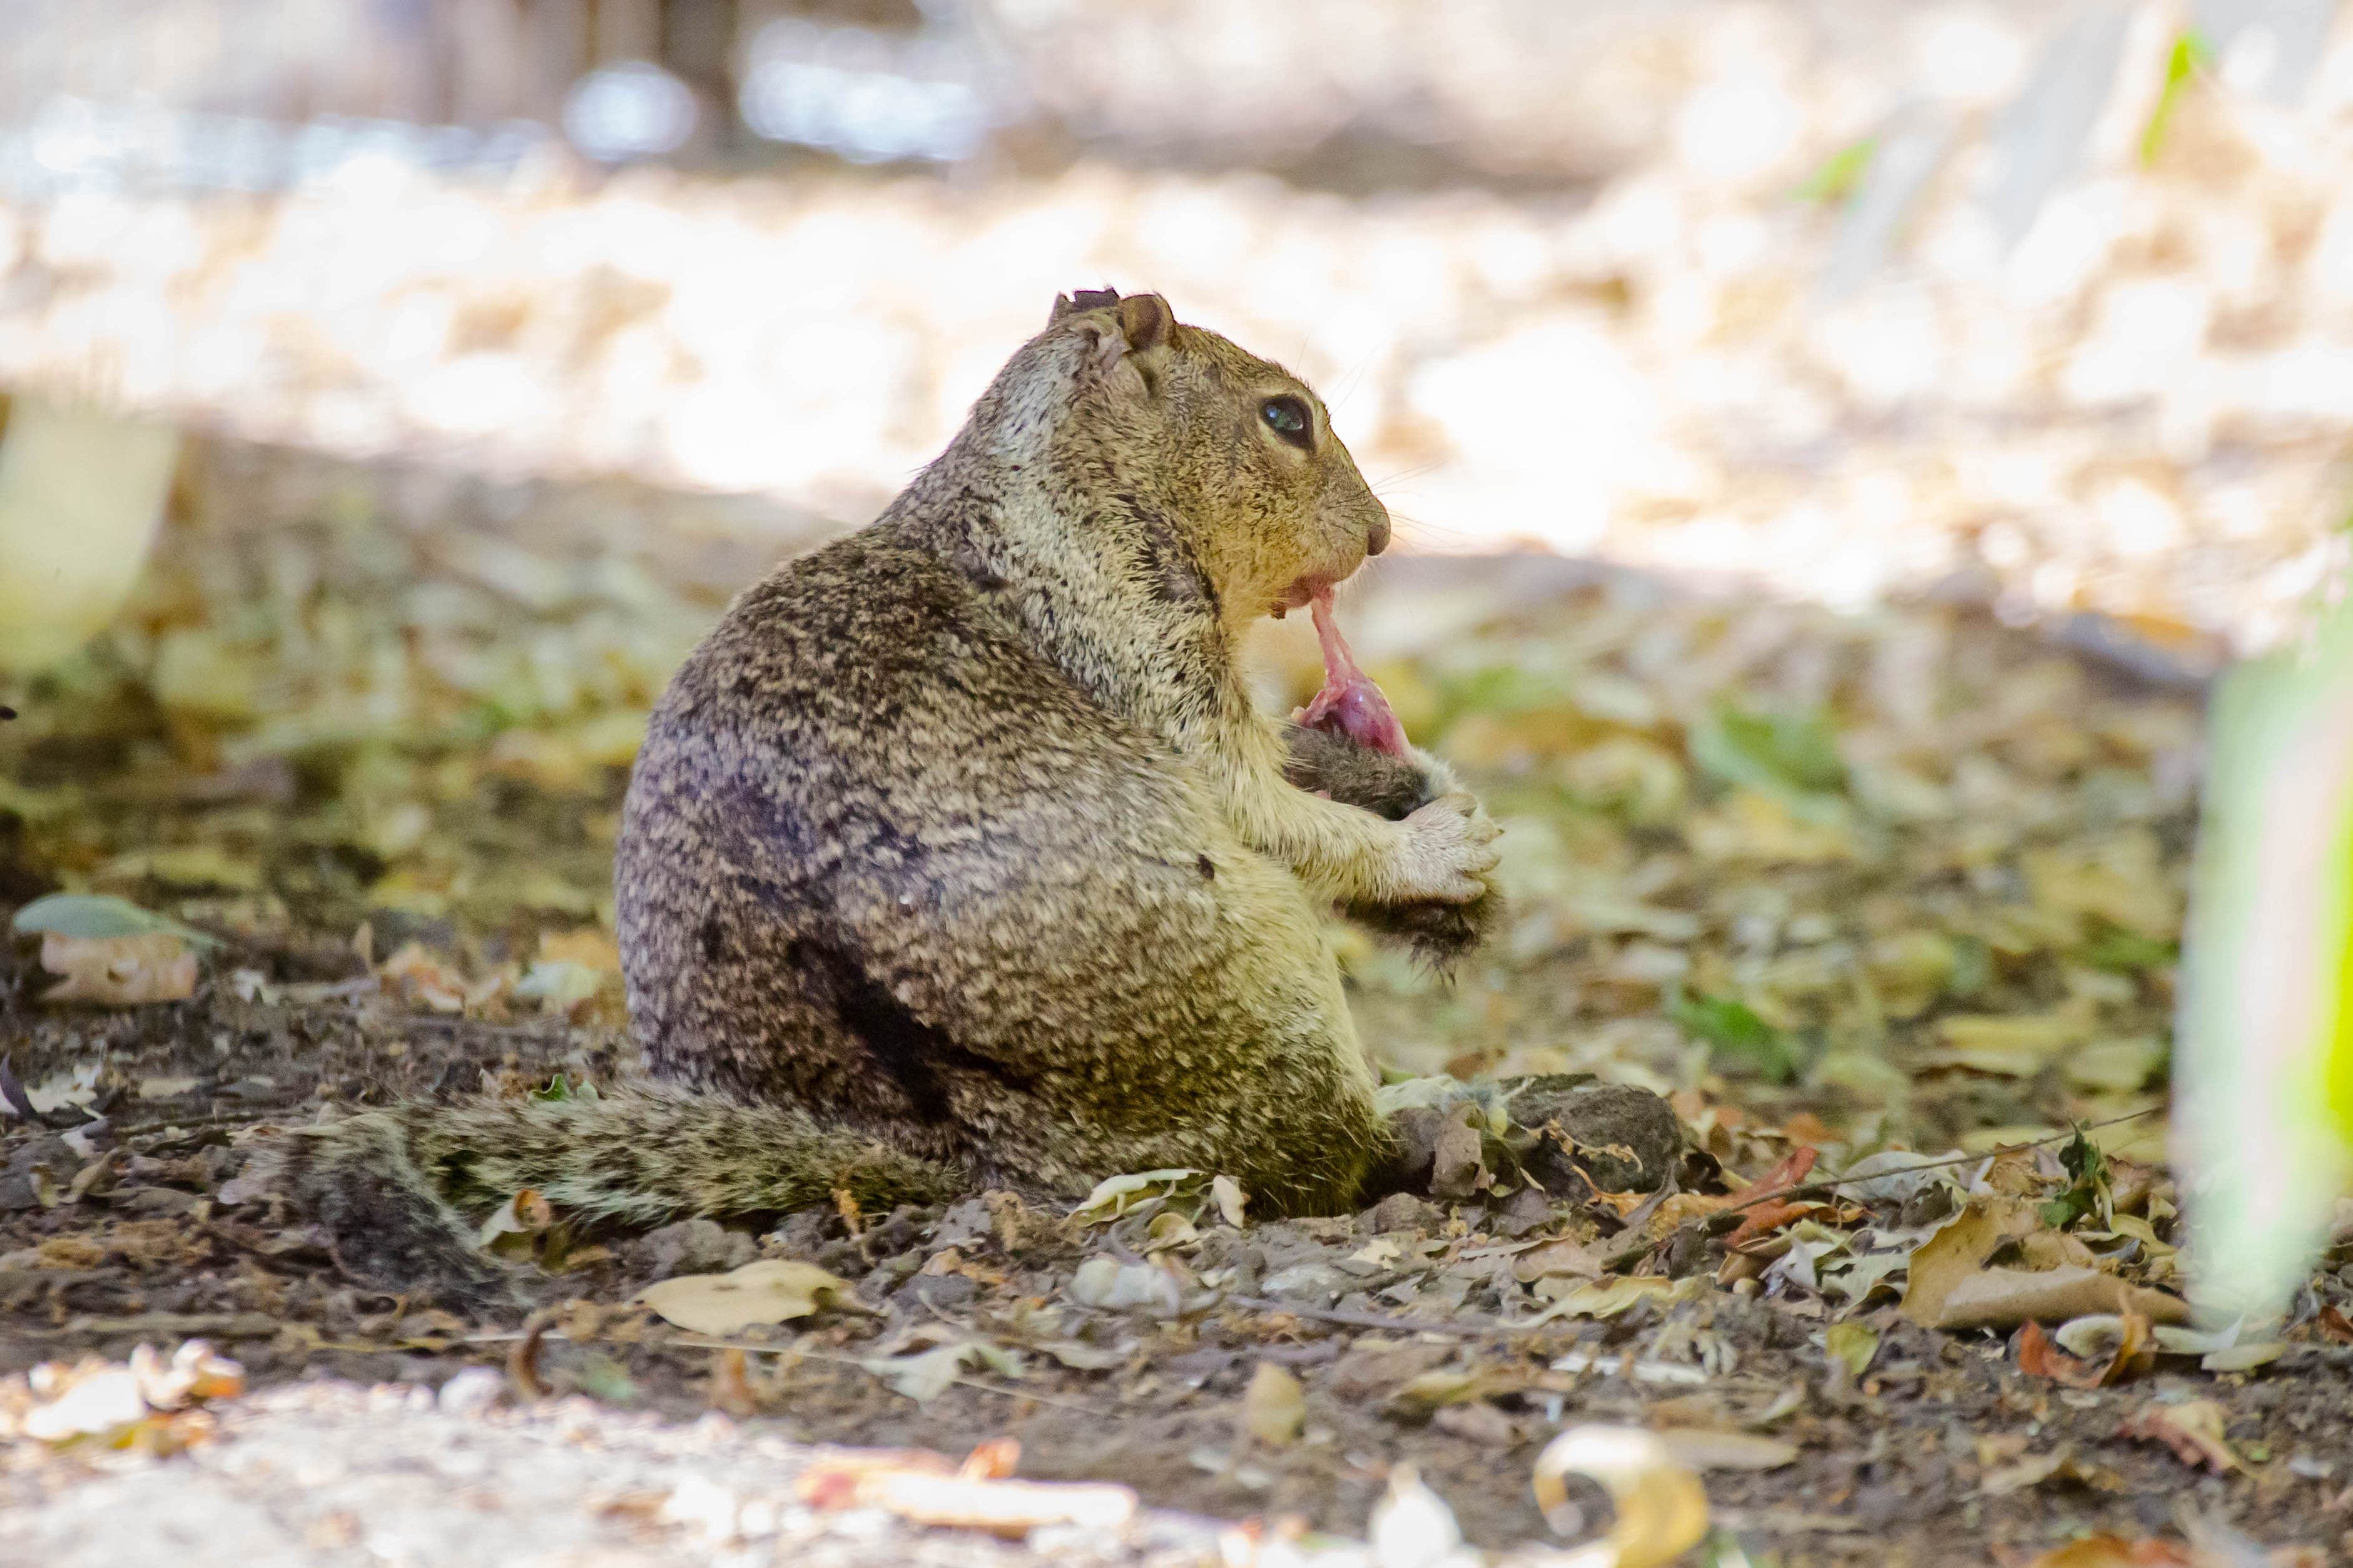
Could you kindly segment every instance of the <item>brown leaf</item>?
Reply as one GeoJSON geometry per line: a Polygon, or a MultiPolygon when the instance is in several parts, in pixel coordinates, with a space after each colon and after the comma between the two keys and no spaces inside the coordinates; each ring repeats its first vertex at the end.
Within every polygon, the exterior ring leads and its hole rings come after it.
{"type": "Polygon", "coordinates": [[[461,1014],[467,1005],[470,986],[462,974],[436,959],[419,942],[408,942],[378,966],[377,974],[386,990],[405,1000],[438,1013],[461,1014]]]}
{"type": "Polygon", "coordinates": [[[1520,1429],[1511,1418],[1494,1405],[1482,1400],[1449,1405],[1439,1409],[1431,1418],[1432,1426],[1453,1436],[1488,1447],[1510,1447],[1521,1440],[1520,1429]]]}
{"type": "Polygon", "coordinates": [[[85,1002],[101,1005],[122,1006],[184,1000],[193,994],[198,973],[195,953],[179,936],[164,933],[101,937],[74,937],[50,933],[44,936],[41,952],[43,967],[65,978],[41,996],[44,1003],[85,1002]]]}
{"type": "Polygon", "coordinates": [[[526,1325],[522,1337],[513,1343],[508,1354],[507,1370],[510,1384],[521,1402],[533,1403],[547,1398],[552,1390],[545,1379],[540,1362],[545,1338],[554,1320],[551,1314],[543,1311],[535,1314],[526,1325]]]}
{"type": "Polygon", "coordinates": [[[1371,1399],[1386,1394],[1451,1358],[1457,1347],[1449,1343],[1410,1342],[1402,1344],[1361,1345],[1348,1352],[1335,1366],[1331,1378],[1331,1392],[1339,1398],[1352,1402],[1371,1399]]]}
{"type": "Polygon", "coordinates": [[[2091,1464],[2077,1458],[2069,1448],[2062,1447],[2046,1454],[2020,1458],[2011,1464],[1988,1467],[1980,1483],[1980,1490],[1987,1496],[2004,1496],[2055,1479],[2069,1481],[2098,1490],[2119,1493],[2130,1489],[2122,1475],[2111,1468],[2091,1464]]]}
{"type": "Polygon", "coordinates": [[[758,1400],[748,1376],[747,1358],[743,1349],[731,1347],[717,1352],[710,1388],[710,1402],[712,1408],[737,1418],[748,1418],[757,1413],[758,1400]]]}
{"type": "Polygon", "coordinates": [[[1976,1328],[2012,1329],[2029,1321],[2061,1321],[2097,1314],[2137,1314],[2157,1324],[2188,1322],[2189,1307],[2181,1299],[2128,1283],[2093,1268],[2071,1267],[2042,1270],[2002,1268],[1981,1269],[1950,1283],[1928,1326],[1947,1330],[1976,1328]]]}
{"type": "Polygon", "coordinates": [[[2186,1464],[2195,1468],[2204,1466],[2220,1474],[2241,1468],[2240,1461],[2226,1441],[2224,1431],[2226,1417],[2222,1405],[2214,1400],[2197,1400],[2177,1405],[2149,1404],[2126,1419],[2119,1427],[2119,1436],[2165,1444],[2186,1464]]]}
{"type": "Polygon", "coordinates": [[[2128,1542],[2117,1536],[2104,1534],[2081,1538],[2054,1548],[2033,1559],[2029,1568],[2189,1568],[2193,1560],[2171,1543],[2151,1540],[2128,1542]]]}
{"type": "Polygon", "coordinates": [[[2041,1223],[2031,1205],[2015,1199],[1979,1194],[1912,1253],[1902,1313],[1913,1321],[1926,1326],[1940,1326],[1948,1296],[1960,1282],[1978,1273],[1984,1260],[2006,1241],[2035,1230],[2041,1223]]]}
{"type": "Polygon", "coordinates": [[[1603,1256],[1582,1243],[1566,1238],[1549,1241],[1513,1258],[1512,1275],[1522,1283],[1531,1283],[1542,1278],[1558,1275],[1597,1279],[1604,1270],[1607,1262],[1603,1256]]]}
{"type": "Polygon", "coordinates": [[[1829,1205],[1811,1201],[1768,1200],[1746,1211],[1740,1225],[1725,1238],[1726,1248],[1736,1247],[1806,1215],[1824,1210],[1829,1205]]]}
{"type": "Polygon", "coordinates": [[[2085,1389],[2100,1387],[2131,1374],[2153,1359],[2148,1319],[2129,1310],[2122,1315],[2123,1331],[2113,1354],[2101,1361],[2077,1358],[2057,1348],[2036,1322],[2030,1321],[2020,1331],[2017,1342],[2018,1366],[2026,1374],[2049,1378],[2068,1386],[2085,1389]]]}
{"type": "Polygon", "coordinates": [[[813,1264],[787,1259],[761,1259],[727,1273],[680,1276],[645,1288],[636,1299],[672,1324],[697,1333],[723,1336],[751,1326],[775,1324],[814,1314],[827,1298],[839,1301],[849,1294],[848,1283],[813,1264]]]}
{"type": "Polygon", "coordinates": [[[1138,1501],[1131,1488],[1111,1484],[1028,1482],[1005,1478],[1013,1451],[985,1445],[955,1474],[939,1456],[916,1451],[831,1457],[803,1473],[798,1488],[803,1500],[818,1508],[873,1507],[921,1524],[982,1530],[1015,1538],[1044,1525],[1069,1524],[1097,1531],[1119,1531],[1134,1518],[1138,1501]]]}
{"type": "Polygon", "coordinates": [[[1798,1447],[1783,1440],[1739,1431],[1676,1426],[1655,1433],[1675,1461],[1692,1470],[1769,1470],[1790,1464],[1798,1458],[1798,1447]]]}
{"type": "Polygon", "coordinates": [[[1736,1201],[1746,1204],[1791,1189],[1801,1184],[1819,1158],[1819,1151],[1811,1147],[1800,1147],[1736,1194],[1736,1201]]]}

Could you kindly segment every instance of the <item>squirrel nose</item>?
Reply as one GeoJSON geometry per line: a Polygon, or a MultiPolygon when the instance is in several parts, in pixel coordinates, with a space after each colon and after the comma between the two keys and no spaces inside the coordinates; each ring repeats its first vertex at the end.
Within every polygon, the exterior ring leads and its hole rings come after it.
{"type": "Polygon", "coordinates": [[[1377,556],[1383,552],[1390,541],[1391,528],[1389,520],[1384,510],[1367,529],[1366,550],[1368,556],[1377,556]]]}

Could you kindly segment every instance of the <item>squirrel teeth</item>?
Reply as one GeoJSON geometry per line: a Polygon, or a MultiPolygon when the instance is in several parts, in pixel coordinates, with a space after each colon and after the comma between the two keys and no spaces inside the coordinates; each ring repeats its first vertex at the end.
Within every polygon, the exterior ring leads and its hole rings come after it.
{"type": "Polygon", "coordinates": [[[1309,601],[1325,666],[1325,683],[1312,701],[1294,717],[1304,727],[1335,733],[1368,749],[1398,758],[1407,755],[1409,745],[1401,725],[1379,687],[1359,668],[1338,629],[1334,615],[1332,588],[1317,588],[1309,601]]]}

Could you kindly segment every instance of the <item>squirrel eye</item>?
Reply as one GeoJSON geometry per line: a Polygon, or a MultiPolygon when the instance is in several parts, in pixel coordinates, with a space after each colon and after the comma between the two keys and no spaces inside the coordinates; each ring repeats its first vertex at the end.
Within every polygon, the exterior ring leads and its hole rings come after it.
{"type": "Polygon", "coordinates": [[[1288,442],[1306,450],[1312,444],[1312,418],[1304,403],[1294,395],[1282,395],[1266,399],[1261,405],[1261,416],[1269,426],[1288,442]]]}

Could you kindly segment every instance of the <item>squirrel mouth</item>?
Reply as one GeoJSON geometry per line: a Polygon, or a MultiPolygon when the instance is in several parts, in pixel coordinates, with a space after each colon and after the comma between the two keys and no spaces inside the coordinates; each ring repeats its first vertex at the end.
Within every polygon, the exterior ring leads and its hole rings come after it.
{"type": "Polygon", "coordinates": [[[1289,611],[1303,608],[1320,600],[1328,607],[1333,591],[1344,574],[1335,575],[1303,574],[1282,591],[1268,611],[1273,619],[1283,619],[1289,611]]]}

